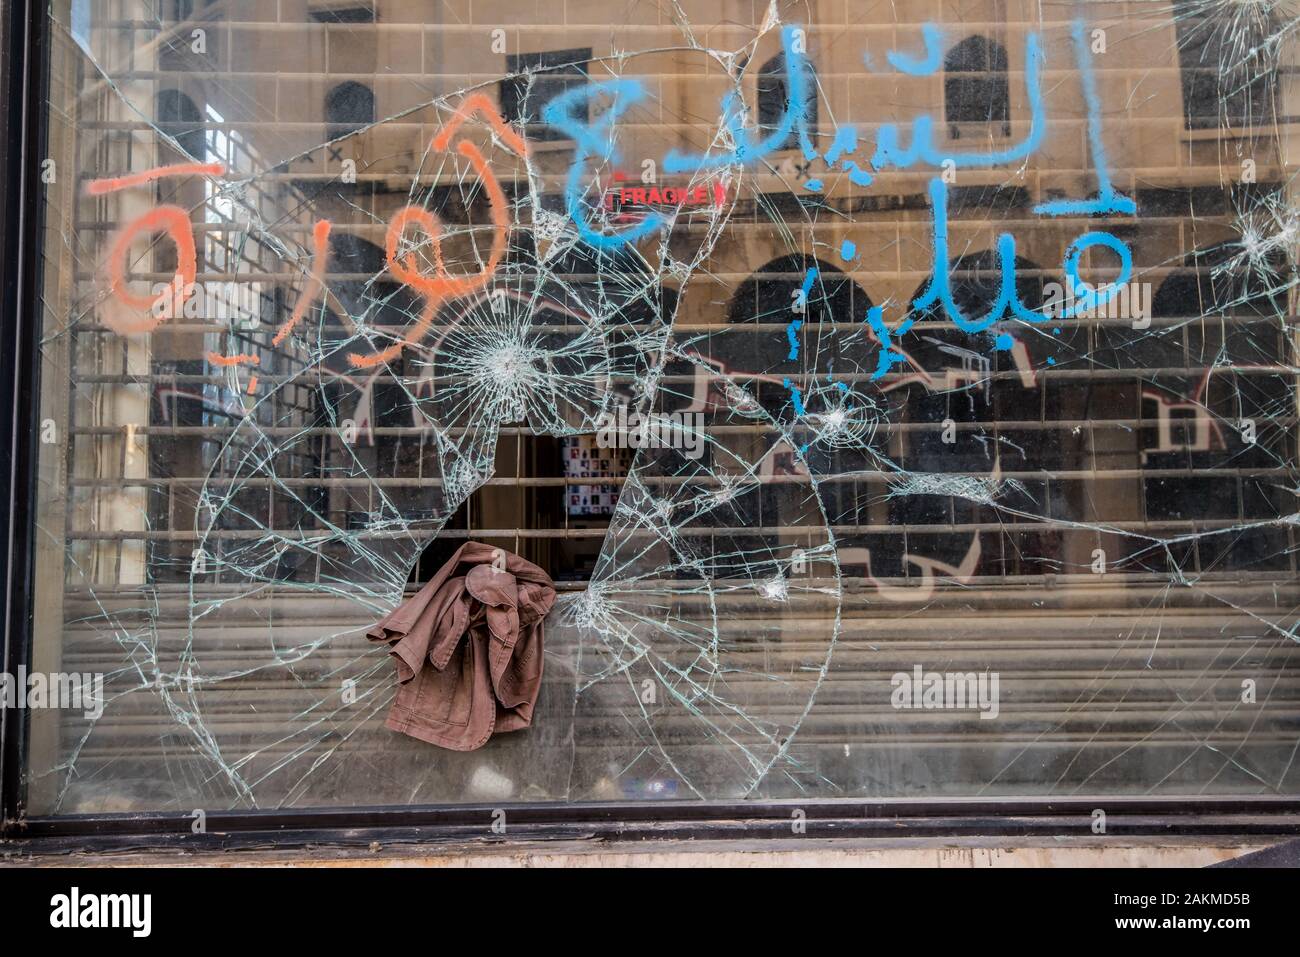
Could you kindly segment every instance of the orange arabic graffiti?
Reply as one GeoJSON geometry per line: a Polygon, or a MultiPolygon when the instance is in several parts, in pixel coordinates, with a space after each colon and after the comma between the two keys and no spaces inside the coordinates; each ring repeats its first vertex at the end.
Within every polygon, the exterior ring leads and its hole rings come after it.
{"type": "Polygon", "coordinates": [[[328,220],[321,219],[316,223],[313,232],[314,255],[312,268],[307,287],[300,296],[291,316],[276,333],[272,340],[272,346],[278,346],[286,338],[306,314],[306,310],[313,304],[324,291],[324,280],[328,257],[328,241],[332,226],[328,220]]]}
{"type": "Polygon", "coordinates": [[[132,321],[105,314],[102,321],[120,335],[133,335],[151,331],[168,318],[172,318],[193,288],[196,277],[196,252],[189,214],[181,207],[164,204],[138,217],[119,232],[110,250],[107,265],[110,290],[124,305],[144,312],[144,319],[132,321]],[[159,230],[167,232],[177,248],[177,271],[167,289],[155,296],[134,294],[127,288],[126,260],[131,242],[139,232],[151,233],[159,230]]]}
{"type": "MultiPolygon", "coordinates": [[[[307,285],[300,295],[290,318],[283,323],[272,339],[272,346],[278,346],[298,324],[306,314],[308,308],[318,300],[325,289],[324,282],[325,272],[328,261],[328,241],[332,226],[330,222],[322,219],[317,222],[313,230],[313,262],[307,285]]],[[[260,356],[245,353],[229,356],[208,352],[207,357],[215,366],[226,367],[243,364],[260,364],[260,356]]]]}
{"type": "MultiPolygon", "coordinates": [[[[347,357],[356,368],[371,368],[398,357],[405,347],[417,344],[428,332],[441,303],[481,289],[492,279],[505,253],[510,223],[508,203],[504,191],[478,146],[464,138],[455,141],[455,150],[470,162],[488,197],[493,232],[491,248],[482,269],[474,275],[451,275],[443,259],[441,221],[423,206],[406,205],[393,216],[386,231],[386,266],[394,277],[420,294],[424,301],[418,320],[397,342],[369,354],[351,353],[347,357]],[[400,250],[408,226],[425,233],[434,264],[433,273],[422,271],[413,250],[400,250]]],[[[149,332],[178,313],[194,290],[197,274],[196,250],[190,213],[178,206],[164,204],[131,221],[114,238],[107,261],[108,284],[115,299],[145,315],[138,322],[105,316],[105,324],[123,336],[149,332]],[[166,290],[156,296],[135,295],[127,288],[127,257],[132,241],[141,233],[165,232],[177,246],[178,270],[166,290]]],[[[480,92],[466,98],[444,127],[429,141],[432,151],[447,151],[455,134],[473,117],[482,117],[497,139],[519,156],[527,155],[527,142],[505,121],[490,98],[480,92]]],[[[276,331],[270,345],[279,346],[327,292],[325,282],[332,224],[323,218],[314,224],[312,271],[291,315],[276,331]]],[[[86,189],[90,195],[100,196],[167,177],[187,175],[223,176],[226,168],[220,163],[182,163],[117,177],[92,180],[86,189]]],[[[259,356],[251,354],[223,355],[207,351],[207,360],[220,368],[261,365],[259,356]]]]}
{"type": "Polygon", "coordinates": [[[260,356],[253,354],[239,354],[231,356],[226,356],[210,351],[205,354],[209,362],[219,367],[228,367],[242,365],[260,365],[260,356]]]}
{"type": "Polygon", "coordinates": [[[479,115],[484,117],[492,129],[513,152],[522,157],[527,153],[527,143],[513,128],[508,125],[496,109],[495,104],[485,94],[475,93],[466,98],[448,123],[431,141],[431,147],[436,151],[445,151],[453,134],[472,116],[479,115]]]}
{"type": "Polygon", "coordinates": [[[117,178],[102,178],[91,181],[87,186],[87,194],[94,196],[100,196],[131,187],[171,176],[200,175],[220,176],[225,174],[225,166],[220,163],[183,163],[159,167],[117,178]]]}
{"type": "MultiPolygon", "coordinates": [[[[193,287],[196,276],[196,251],[189,214],[180,206],[164,205],[155,208],[133,220],[118,233],[110,249],[106,267],[110,290],[117,299],[132,309],[144,311],[146,318],[136,322],[120,319],[106,314],[103,318],[106,325],[121,335],[132,335],[151,331],[173,315],[193,287]],[[126,276],[126,260],[132,240],[140,233],[151,233],[165,231],[176,245],[178,264],[176,273],[167,290],[157,296],[138,296],[128,290],[126,276]]],[[[198,173],[220,175],[226,171],[223,164],[187,163],[161,167],[122,177],[93,180],[86,185],[89,195],[100,196],[167,177],[198,173]]]]}
{"type": "MultiPolygon", "coordinates": [[[[492,247],[483,269],[474,276],[453,276],[448,273],[442,255],[441,225],[437,217],[423,207],[410,205],[403,207],[390,221],[386,235],[386,253],[389,270],[396,278],[421,293],[425,300],[419,319],[400,341],[368,355],[350,352],[348,359],[357,368],[368,368],[395,359],[405,347],[419,342],[429,330],[439,305],[448,298],[462,296],[485,286],[493,276],[504,254],[510,224],[506,198],[498,180],[477,146],[470,141],[461,139],[457,144],[457,151],[469,160],[487,192],[493,225],[492,247]],[[408,222],[418,226],[429,238],[436,274],[430,277],[420,270],[413,254],[399,255],[399,247],[408,222]]],[[[525,149],[523,141],[504,121],[484,96],[479,94],[468,98],[451,122],[430,142],[433,150],[445,150],[451,136],[472,113],[487,111],[490,125],[521,156],[525,149]]]]}

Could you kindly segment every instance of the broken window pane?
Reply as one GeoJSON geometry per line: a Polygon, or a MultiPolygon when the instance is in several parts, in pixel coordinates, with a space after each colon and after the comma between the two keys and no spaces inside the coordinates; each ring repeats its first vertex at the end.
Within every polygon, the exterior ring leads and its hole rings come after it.
{"type": "Polygon", "coordinates": [[[963,4],[960,17],[869,2],[809,16],[807,4],[596,3],[54,2],[44,240],[32,672],[103,675],[103,696],[88,707],[33,710],[27,788],[33,814],[455,802],[1098,794],[1291,794],[1297,790],[1296,313],[1296,10],[1293,3],[963,4]],[[469,539],[518,553],[548,570],[562,596],[547,622],[545,679],[532,726],[461,754],[387,731],[394,665],[364,634],[469,539]]]}

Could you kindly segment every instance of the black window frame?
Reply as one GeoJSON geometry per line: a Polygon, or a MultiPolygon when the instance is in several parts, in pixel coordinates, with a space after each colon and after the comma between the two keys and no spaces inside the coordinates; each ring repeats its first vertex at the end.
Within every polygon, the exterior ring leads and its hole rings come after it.
{"type": "Polygon", "coordinates": [[[960,139],[964,128],[979,126],[985,129],[1000,126],[1002,136],[1011,135],[1010,109],[1009,60],[1006,47],[995,39],[979,34],[970,34],[946,50],[943,62],[944,90],[944,116],[951,139],[960,139]],[[969,56],[975,52],[975,60],[969,56]]]}
{"type": "MultiPolygon", "coordinates": [[[[794,810],[802,813],[808,837],[897,841],[899,837],[940,839],[1077,837],[1095,841],[1090,825],[1095,808],[1105,807],[1110,835],[1224,838],[1300,835],[1300,799],[1267,795],[1231,798],[1086,796],[1056,798],[860,799],[506,803],[511,823],[508,837],[493,837],[497,805],[424,805],[213,812],[203,833],[194,833],[190,814],[153,812],[58,816],[27,816],[24,795],[29,711],[0,709],[0,839],[16,854],[65,854],[70,851],[223,850],[334,846],[357,847],[379,843],[460,843],[488,839],[507,844],[556,841],[788,838],[794,810]]],[[[36,455],[39,429],[33,426],[39,385],[40,272],[44,206],[40,177],[48,131],[47,102],[50,26],[45,9],[31,0],[12,0],[0,31],[0,69],[6,78],[0,104],[0,178],[0,363],[12,375],[0,378],[0,438],[3,547],[0,551],[0,577],[4,590],[3,667],[12,674],[32,661],[32,613],[26,601],[32,592],[36,455]]]]}
{"type": "MultiPolygon", "coordinates": [[[[758,69],[756,84],[756,112],[760,138],[771,135],[779,125],[780,119],[790,106],[785,57],[783,51],[766,60],[758,69]]],[[[804,122],[808,129],[815,129],[818,122],[818,87],[816,70],[809,58],[803,57],[800,61],[806,71],[808,83],[804,116],[804,122]]],[[[796,122],[791,128],[786,140],[776,148],[777,152],[800,149],[799,126],[796,122]]]]}
{"type": "MultiPolygon", "coordinates": [[[[501,111],[506,122],[523,128],[528,139],[538,141],[563,141],[569,138],[563,131],[540,121],[540,109],[553,98],[589,82],[589,65],[593,55],[593,47],[506,54],[506,76],[500,81],[499,92],[501,111]]],[[[571,113],[584,118],[589,116],[589,105],[585,102],[571,113]]]]}
{"type": "MultiPolygon", "coordinates": [[[[1175,0],[1174,7],[1178,14],[1175,19],[1184,126],[1185,130],[1237,130],[1266,125],[1271,122],[1280,89],[1280,75],[1277,69],[1257,73],[1255,67],[1264,62],[1263,57],[1254,57],[1252,63],[1242,62],[1225,68],[1224,47],[1229,38],[1223,32],[1233,27],[1230,21],[1186,0],[1175,0]]],[[[1266,36],[1260,36],[1258,46],[1262,46],[1266,36]]]]}
{"type": "Polygon", "coordinates": [[[345,80],[331,86],[326,92],[322,106],[322,110],[327,130],[327,137],[332,140],[339,139],[360,131],[374,124],[376,120],[376,107],[374,90],[368,85],[355,80],[345,80]],[[368,97],[369,109],[344,113],[338,108],[346,106],[348,111],[355,110],[357,106],[364,106],[363,97],[368,97]]]}

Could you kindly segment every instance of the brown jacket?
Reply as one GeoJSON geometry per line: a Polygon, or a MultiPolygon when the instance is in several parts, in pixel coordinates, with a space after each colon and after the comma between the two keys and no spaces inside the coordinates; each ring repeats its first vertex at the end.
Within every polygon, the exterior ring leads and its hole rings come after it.
{"type": "Polygon", "coordinates": [[[451,750],[468,751],[482,747],[493,733],[528,728],[540,687],[543,668],[543,620],[555,602],[554,584],[542,569],[514,554],[475,542],[466,542],[418,593],[367,631],[369,640],[389,642],[397,666],[398,692],[386,722],[386,727],[451,750]]]}

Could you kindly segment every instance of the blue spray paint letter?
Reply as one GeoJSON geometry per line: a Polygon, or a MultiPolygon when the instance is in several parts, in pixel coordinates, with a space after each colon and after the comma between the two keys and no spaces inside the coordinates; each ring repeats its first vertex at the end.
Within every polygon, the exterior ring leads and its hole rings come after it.
{"type": "Polygon", "coordinates": [[[796,39],[803,33],[803,27],[787,26],[781,31],[786,77],[787,104],[780,121],[774,131],[762,140],[756,139],[742,124],[743,108],[737,104],[735,93],[728,93],[722,104],[725,125],[735,146],[731,152],[715,156],[704,154],[691,156],[672,150],[663,158],[662,167],[668,173],[696,172],[707,169],[716,169],[734,165],[749,165],[783,146],[792,131],[797,128],[801,147],[806,159],[811,160],[817,156],[808,135],[806,114],[810,91],[809,86],[810,69],[796,39]]]}
{"type": "MultiPolygon", "coordinates": [[[[870,377],[870,381],[875,381],[883,377],[895,363],[903,363],[907,361],[904,355],[893,350],[890,338],[890,332],[883,320],[883,307],[873,305],[867,312],[867,320],[882,347],[878,359],[877,367],[870,377]]],[[[896,330],[896,335],[903,335],[912,327],[914,320],[908,317],[896,330]]]]}
{"type": "Polygon", "coordinates": [[[933,119],[928,115],[917,116],[912,125],[912,143],[905,151],[900,147],[898,125],[882,124],[877,136],[877,147],[870,163],[877,171],[889,165],[904,170],[922,161],[938,167],[950,159],[957,168],[981,167],[1020,161],[1031,155],[1041,146],[1046,124],[1041,85],[1041,75],[1043,56],[1040,37],[1037,33],[1029,33],[1026,38],[1026,84],[1031,116],[1030,131],[1023,141],[1002,151],[987,153],[952,153],[937,149],[933,141],[933,119]]]}
{"type": "Polygon", "coordinates": [[[893,51],[887,53],[887,60],[897,71],[914,76],[927,76],[936,73],[942,64],[942,39],[940,29],[933,23],[922,24],[922,31],[925,48],[925,57],[920,59],[893,51]]]}
{"type": "Polygon", "coordinates": [[[1088,142],[1098,182],[1098,197],[1092,200],[1056,200],[1039,204],[1034,209],[1035,213],[1053,216],[1072,214],[1082,215],[1112,213],[1135,214],[1136,206],[1132,199],[1116,193],[1110,179],[1107,156],[1101,133],[1100,102],[1092,69],[1090,54],[1084,34],[1084,22],[1077,18],[1072,23],[1071,31],[1074,51],[1086,105],[1088,142]]]}
{"type": "MultiPolygon", "coordinates": [[[[1004,318],[1008,310],[1016,318],[1029,322],[1040,322],[1048,318],[1044,313],[1028,309],[1019,298],[1016,288],[1016,244],[1013,234],[1001,233],[997,243],[1000,275],[999,291],[991,310],[983,318],[971,319],[964,316],[955,303],[951,287],[947,211],[947,189],[941,178],[933,178],[930,183],[933,223],[934,268],[925,292],[912,303],[914,309],[922,313],[939,303],[958,328],[970,333],[981,332],[1004,318]]],[[[1091,232],[1077,238],[1068,251],[1063,265],[1068,280],[1080,299],[1062,315],[1066,318],[1074,316],[1079,310],[1094,308],[1108,303],[1131,277],[1131,255],[1126,245],[1110,233],[1091,232]],[[1107,247],[1119,256],[1122,264],[1121,277],[1103,290],[1094,290],[1082,284],[1078,274],[1080,256],[1085,249],[1100,245],[1107,247]]]]}
{"type": "Polygon", "coordinates": [[[1128,246],[1112,234],[1105,232],[1090,232],[1077,237],[1066,252],[1064,270],[1069,286],[1076,298],[1074,305],[1062,311],[1062,318],[1070,318],[1082,311],[1095,309],[1110,302],[1131,279],[1132,271],[1132,258],[1128,246]],[[1079,263],[1082,253],[1093,246],[1102,246],[1111,250],[1119,257],[1121,265],[1120,276],[1105,288],[1098,291],[1080,280],[1079,273],[1079,263]]]}
{"type": "Polygon", "coordinates": [[[1001,276],[998,297],[989,312],[983,318],[972,320],[964,316],[955,303],[951,287],[947,211],[947,189],[941,178],[933,178],[929,189],[932,206],[934,266],[926,291],[913,302],[913,308],[921,313],[939,303],[959,329],[971,333],[983,331],[1001,319],[1009,307],[1018,317],[1036,321],[1044,317],[1027,309],[1019,300],[1015,287],[1015,238],[1009,233],[1002,233],[998,239],[999,264],[1001,276]]]}
{"type": "Polygon", "coordinates": [[[615,233],[601,233],[591,226],[583,200],[582,175],[587,159],[594,156],[606,163],[617,162],[620,155],[614,143],[612,131],[615,120],[632,105],[647,98],[645,90],[639,81],[622,79],[574,88],[547,103],[540,114],[544,122],[562,131],[576,142],[576,148],[566,181],[565,193],[566,211],[577,227],[583,241],[599,249],[612,249],[640,239],[658,230],[664,222],[662,214],[652,213],[635,226],[615,233]],[[614,101],[595,123],[586,123],[572,114],[577,105],[603,94],[609,94],[614,101]]]}

